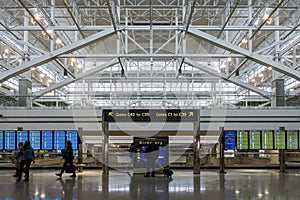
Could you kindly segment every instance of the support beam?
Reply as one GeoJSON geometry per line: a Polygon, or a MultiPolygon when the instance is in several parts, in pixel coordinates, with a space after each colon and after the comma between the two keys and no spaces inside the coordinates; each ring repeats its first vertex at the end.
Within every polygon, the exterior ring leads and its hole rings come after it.
{"type": "Polygon", "coordinates": [[[185,63],[201,70],[209,74],[213,75],[217,77],[219,77],[227,81],[237,85],[243,88],[250,90],[267,98],[268,99],[270,99],[271,95],[271,93],[261,90],[247,83],[246,83],[234,78],[227,78],[225,74],[222,74],[212,69],[202,65],[187,58],[185,59],[185,63]]]}
{"type": "Polygon", "coordinates": [[[69,84],[81,79],[85,77],[89,76],[98,72],[114,65],[118,63],[119,63],[118,59],[116,58],[112,60],[111,61],[106,63],[99,67],[96,67],[77,76],[76,79],[70,78],[64,80],[64,81],[57,83],[53,84],[45,89],[37,92],[33,93],[33,99],[35,99],[43,95],[56,89],[58,89],[69,84]]]}
{"type": "Polygon", "coordinates": [[[112,28],[108,29],[92,35],[88,37],[77,42],[73,43],[40,57],[28,62],[26,62],[19,66],[0,73],[0,80],[1,82],[26,71],[30,69],[32,67],[37,67],[53,60],[57,57],[63,54],[72,52],[84,47],[85,47],[110,35],[114,33],[114,31],[112,28]]]}
{"type": "Polygon", "coordinates": [[[247,50],[238,46],[234,45],[231,43],[217,38],[204,32],[194,29],[190,28],[188,32],[193,35],[213,44],[231,52],[235,53],[239,53],[247,57],[251,60],[265,66],[269,66],[273,67],[273,69],[284,74],[292,77],[298,80],[300,80],[300,71],[297,71],[289,68],[280,63],[274,61],[269,59],[265,56],[263,56],[247,50]]]}
{"type": "MultiPolygon", "coordinates": [[[[0,26],[0,31],[11,31],[42,31],[42,28],[38,26],[34,26],[30,25],[29,26],[17,25],[11,25],[6,27],[0,26]]],[[[300,30],[300,23],[293,28],[289,26],[283,25],[276,26],[272,25],[265,26],[260,29],[262,31],[277,31],[275,30],[283,31],[296,32],[300,30]]],[[[255,31],[259,28],[254,26],[248,25],[250,26],[236,25],[227,25],[223,31],[246,31],[251,30],[255,31]]],[[[192,28],[204,31],[221,31],[223,27],[212,25],[190,25],[190,28],[192,28]]],[[[185,29],[185,25],[177,25],[179,26],[171,25],[153,25],[153,30],[172,30],[185,29]]],[[[137,25],[131,26],[123,25],[119,25],[117,30],[148,30],[150,29],[149,25],[137,25]]],[[[90,26],[89,25],[80,27],[82,31],[100,31],[105,30],[111,28],[111,26],[100,25],[90,26]]],[[[78,28],[74,25],[63,25],[59,26],[50,27],[54,31],[78,31],[78,28]]]]}
{"type": "Polygon", "coordinates": [[[74,16],[72,12],[69,8],[71,6],[69,6],[67,1],[63,1],[63,2],[65,6],[67,11],[71,17],[71,18],[76,26],[78,30],[79,31],[83,38],[85,38],[84,34],[81,29],[80,25],[77,23],[76,16],[74,16]]]}
{"type": "Polygon", "coordinates": [[[235,11],[240,1],[241,0],[237,0],[237,1],[234,6],[232,10],[231,10],[229,15],[226,20],[223,26],[222,27],[222,28],[217,37],[218,38],[219,38],[227,25],[231,17],[235,11]]]}
{"type": "Polygon", "coordinates": [[[8,96],[14,99],[15,99],[14,95],[16,95],[14,93],[8,90],[1,87],[0,88],[0,94],[5,94],[3,95],[8,96]]]}

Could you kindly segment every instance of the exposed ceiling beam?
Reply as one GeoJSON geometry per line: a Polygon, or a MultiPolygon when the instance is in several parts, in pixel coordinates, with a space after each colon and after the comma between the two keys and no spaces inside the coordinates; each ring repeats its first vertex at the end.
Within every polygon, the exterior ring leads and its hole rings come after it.
{"type": "Polygon", "coordinates": [[[47,93],[65,86],[69,84],[79,80],[83,78],[94,74],[98,72],[114,65],[118,64],[119,62],[117,58],[114,59],[98,67],[96,67],[83,73],[82,73],[75,78],[68,78],[61,82],[52,84],[52,85],[44,89],[37,92],[34,92],[32,96],[33,96],[33,99],[35,99],[47,93]]]}
{"type": "Polygon", "coordinates": [[[187,58],[186,58],[184,62],[189,65],[194,67],[207,73],[214,76],[219,77],[225,80],[241,87],[252,91],[265,97],[269,99],[271,98],[271,93],[261,90],[247,83],[246,83],[234,78],[227,78],[225,74],[222,74],[206,66],[204,66],[198,63],[187,58]]]}
{"type": "Polygon", "coordinates": [[[196,0],[189,0],[188,4],[187,11],[185,18],[185,30],[186,32],[189,28],[192,21],[192,16],[194,13],[195,6],[196,2],[196,0]]]}
{"type": "Polygon", "coordinates": [[[241,0],[237,0],[237,1],[234,6],[226,20],[223,26],[222,27],[222,28],[217,37],[219,38],[222,33],[227,25],[231,17],[235,11],[240,1],[241,0]]]}
{"type": "MultiPolygon", "coordinates": [[[[34,26],[30,25],[29,26],[17,25],[11,25],[6,27],[0,26],[0,31],[7,31],[8,28],[11,31],[42,31],[42,28],[38,26],[34,26]]],[[[272,25],[265,26],[260,29],[262,31],[290,31],[294,32],[300,30],[300,23],[293,28],[289,26],[283,25],[276,26],[272,25]]],[[[251,30],[254,31],[258,29],[258,27],[241,25],[227,25],[224,29],[224,31],[247,31],[251,30]]],[[[199,30],[212,31],[221,31],[223,27],[212,25],[190,25],[190,28],[194,28],[199,30]]],[[[118,29],[121,30],[148,30],[150,29],[149,25],[133,25],[129,26],[123,25],[118,25],[118,29]]],[[[177,25],[179,26],[171,25],[153,25],[152,28],[154,30],[174,30],[183,29],[186,27],[183,25],[177,25]]],[[[112,27],[110,26],[100,25],[90,26],[82,26],[79,28],[83,31],[101,31],[112,27]]],[[[61,25],[59,26],[55,26],[51,27],[51,30],[56,31],[76,31],[79,29],[73,25],[61,25]]]]}
{"type": "Polygon", "coordinates": [[[63,2],[67,10],[67,11],[71,17],[78,30],[84,39],[85,37],[81,29],[81,28],[77,22],[76,18],[73,14],[71,10],[68,8],[70,7],[67,2],[68,1],[64,0],[63,2]]]}
{"type": "Polygon", "coordinates": [[[0,93],[6,95],[4,96],[8,96],[12,98],[16,98],[14,97],[14,93],[8,90],[1,87],[0,88],[0,93]]]}
{"type": "Polygon", "coordinates": [[[18,0],[19,2],[22,6],[27,12],[35,21],[41,28],[46,35],[52,40],[53,38],[51,36],[44,27],[39,21],[40,20],[37,20],[33,13],[29,10],[28,6],[26,6],[24,2],[22,0],[18,0]]]}
{"type": "Polygon", "coordinates": [[[215,45],[222,48],[234,53],[238,53],[243,55],[253,61],[265,66],[269,66],[273,67],[273,69],[277,71],[292,77],[298,80],[300,80],[300,71],[297,71],[289,68],[278,62],[276,62],[266,57],[267,56],[260,55],[254,52],[249,51],[241,47],[232,44],[232,43],[224,41],[204,32],[194,29],[191,28],[187,31],[191,34],[202,39],[215,45]]]}
{"type": "Polygon", "coordinates": [[[268,18],[261,23],[259,27],[257,28],[259,29],[256,29],[249,39],[251,40],[260,30],[271,17],[275,12],[281,5],[284,1],[285,0],[280,0],[280,1],[268,16],[268,18]]]}
{"type": "Polygon", "coordinates": [[[57,57],[63,54],[72,52],[89,45],[110,35],[114,33],[114,32],[113,28],[109,28],[111,29],[108,29],[92,35],[84,39],[80,40],[79,41],[68,45],[52,52],[50,52],[46,54],[28,62],[26,62],[17,67],[8,70],[1,73],[0,76],[0,81],[2,82],[14,76],[24,72],[28,70],[32,67],[37,67],[53,60],[57,57]]]}

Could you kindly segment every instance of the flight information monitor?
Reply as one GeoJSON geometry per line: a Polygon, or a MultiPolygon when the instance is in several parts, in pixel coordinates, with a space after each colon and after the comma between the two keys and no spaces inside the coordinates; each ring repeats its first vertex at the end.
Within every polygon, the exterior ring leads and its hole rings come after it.
{"type": "Polygon", "coordinates": [[[65,137],[66,139],[65,131],[54,131],[54,150],[61,150],[65,148],[65,141],[66,143],[65,137]]]}
{"type": "Polygon", "coordinates": [[[23,142],[23,145],[28,139],[28,131],[24,130],[20,131],[17,131],[17,144],[18,146],[19,142],[23,142]]]}
{"type": "Polygon", "coordinates": [[[299,140],[298,137],[298,131],[296,130],[287,130],[287,149],[289,150],[293,150],[298,149],[299,140]]]}
{"type": "Polygon", "coordinates": [[[250,130],[249,135],[249,149],[257,150],[261,149],[261,137],[260,130],[250,130]]]}
{"type": "Polygon", "coordinates": [[[168,164],[167,161],[166,156],[167,158],[168,153],[167,155],[167,147],[165,146],[159,146],[159,155],[157,160],[156,161],[159,165],[163,165],[163,166],[168,164]]]}
{"type": "Polygon", "coordinates": [[[242,150],[250,149],[249,148],[249,131],[247,130],[239,130],[237,133],[237,149],[242,150]]]}
{"type": "Polygon", "coordinates": [[[53,136],[52,131],[46,130],[48,131],[42,131],[41,135],[42,139],[41,142],[42,150],[52,150],[53,148],[53,136]]]}
{"type": "Polygon", "coordinates": [[[4,134],[4,149],[7,150],[15,150],[16,148],[16,144],[15,146],[16,142],[15,131],[5,131],[4,134]]]}
{"type": "Polygon", "coordinates": [[[237,148],[237,144],[236,139],[237,131],[235,130],[227,130],[225,131],[224,132],[224,150],[235,149],[237,148]]]}
{"type": "Polygon", "coordinates": [[[41,141],[40,140],[40,131],[34,130],[30,131],[29,132],[29,140],[33,149],[35,150],[39,150],[41,148],[40,145],[41,141]]]}
{"type": "Polygon", "coordinates": [[[285,130],[276,130],[274,135],[275,149],[285,149],[286,140],[285,139],[285,130]]]}
{"type": "Polygon", "coordinates": [[[3,150],[4,148],[3,142],[4,136],[4,135],[3,131],[0,131],[0,150],[3,150]]]}
{"type": "Polygon", "coordinates": [[[70,140],[72,143],[72,148],[75,150],[79,149],[78,148],[78,131],[74,130],[68,130],[66,133],[66,140],[70,140]]]}
{"type": "Polygon", "coordinates": [[[263,137],[261,137],[262,141],[262,149],[265,150],[270,150],[274,149],[274,145],[273,132],[272,130],[262,130],[261,136],[263,137]]]}

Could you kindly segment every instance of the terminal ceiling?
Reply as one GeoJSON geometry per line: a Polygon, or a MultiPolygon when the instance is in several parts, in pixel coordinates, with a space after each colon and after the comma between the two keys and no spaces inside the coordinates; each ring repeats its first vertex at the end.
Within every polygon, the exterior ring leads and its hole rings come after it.
{"type": "Polygon", "coordinates": [[[300,74],[299,70],[300,56],[300,0],[275,0],[271,1],[249,0],[233,0],[229,1],[213,0],[0,0],[1,9],[0,26],[0,62],[1,98],[4,105],[15,105],[19,92],[19,79],[25,78],[31,81],[32,89],[29,93],[34,106],[49,106],[53,102],[60,102],[62,106],[139,107],[184,107],[241,106],[246,101],[250,101],[257,106],[271,106],[274,93],[271,82],[276,79],[284,79],[286,97],[292,101],[298,98],[300,74]]]}

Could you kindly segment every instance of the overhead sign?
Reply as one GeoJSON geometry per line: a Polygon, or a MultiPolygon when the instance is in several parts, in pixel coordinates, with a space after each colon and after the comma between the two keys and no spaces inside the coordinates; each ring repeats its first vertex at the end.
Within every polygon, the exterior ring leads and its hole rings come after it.
{"type": "Polygon", "coordinates": [[[138,122],[193,122],[198,120],[199,110],[189,109],[183,109],[185,110],[177,109],[165,109],[167,110],[159,109],[131,109],[125,110],[118,109],[116,110],[103,110],[103,115],[102,115],[104,120],[110,122],[133,122],[131,121],[138,122]]]}

